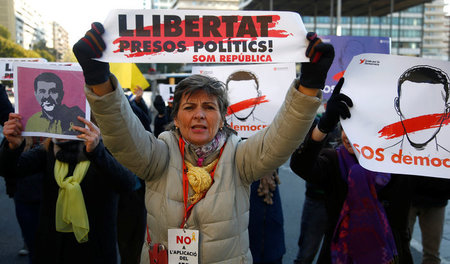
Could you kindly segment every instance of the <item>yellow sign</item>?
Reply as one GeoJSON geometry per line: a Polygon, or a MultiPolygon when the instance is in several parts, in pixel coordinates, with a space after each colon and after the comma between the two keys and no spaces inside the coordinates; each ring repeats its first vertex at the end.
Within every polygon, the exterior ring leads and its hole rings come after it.
{"type": "Polygon", "coordinates": [[[144,90],[150,86],[150,85],[136,65],[135,63],[110,63],[110,70],[117,78],[119,82],[123,88],[129,88],[134,94],[137,84],[144,90]]]}

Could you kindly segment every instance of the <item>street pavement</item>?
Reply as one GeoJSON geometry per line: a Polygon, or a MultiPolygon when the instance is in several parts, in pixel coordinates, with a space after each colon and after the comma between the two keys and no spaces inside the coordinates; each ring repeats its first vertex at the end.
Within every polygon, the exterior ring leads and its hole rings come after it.
{"type": "Polygon", "coordinates": [[[21,237],[20,229],[16,219],[15,214],[14,204],[13,200],[6,195],[6,190],[4,180],[1,176],[0,179],[0,264],[24,264],[28,263],[28,256],[19,256],[18,252],[23,246],[23,241],[21,237]]]}
{"type": "MultiPolygon", "coordinates": [[[[298,249],[297,242],[300,230],[300,221],[305,189],[304,181],[293,173],[290,169],[287,162],[279,170],[281,183],[280,188],[283,209],[285,230],[286,253],[283,258],[283,264],[292,264],[298,249]]],[[[6,195],[4,180],[0,176],[0,264],[23,264],[28,263],[27,257],[22,256],[18,256],[18,251],[23,245],[19,227],[15,217],[13,200],[6,195]]],[[[441,246],[441,254],[442,264],[450,264],[450,210],[447,206],[444,234],[441,246]]],[[[421,239],[420,230],[416,222],[411,247],[414,263],[421,263],[421,239]]]]}

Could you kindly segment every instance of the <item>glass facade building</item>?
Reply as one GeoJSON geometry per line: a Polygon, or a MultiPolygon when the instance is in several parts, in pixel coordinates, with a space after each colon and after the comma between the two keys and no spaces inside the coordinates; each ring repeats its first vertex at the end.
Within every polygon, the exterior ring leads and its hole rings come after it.
{"type": "Polygon", "coordinates": [[[443,0],[436,0],[429,3],[415,6],[402,11],[393,13],[386,16],[378,17],[341,17],[340,26],[338,31],[336,27],[336,17],[316,17],[308,16],[302,17],[304,23],[308,31],[314,31],[321,35],[335,35],[340,29],[340,35],[345,36],[368,36],[391,37],[391,54],[414,56],[434,59],[449,60],[449,18],[444,11],[445,4],[443,0]]]}

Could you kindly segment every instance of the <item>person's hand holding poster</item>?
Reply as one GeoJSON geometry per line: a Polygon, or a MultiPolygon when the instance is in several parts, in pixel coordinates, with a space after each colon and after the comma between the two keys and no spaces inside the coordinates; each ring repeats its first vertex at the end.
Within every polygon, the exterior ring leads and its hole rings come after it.
{"type": "Polygon", "coordinates": [[[305,27],[298,13],[290,12],[250,11],[174,10],[112,10],[103,24],[105,31],[103,38],[107,48],[99,60],[107,62],[191,63],[260,63],[301,62],[308,61],[305,54],[307,44],[305,27]]]}
{"type": "Polygon", "coordinates": [[[90,109],[84,94],[84,80],[82,72],[78,64],[71,66],[63,66],[47,64],[29,63],[17,63],[14,68],[15,112],[22,116],[22,124],[24,128],[23,136],[39,136],[72,139],[76,139],[79,132],[72,128],[73,125],[84,127],[84,123],[78,120],[78,115],[90,121],[90,109]]]}
{"type": "Polygon", "coordinates": [[[449,62],[408,57],[376,54],[364,54],[354,57],[345,74],[345,81],[342,92],[350,97],[355,105],[351,109],[351,118],[342,122],[343,127],[353,146],[361,165],[369,170],[405,174],[450,178],[450,162],[449,93],[449,62]]]}

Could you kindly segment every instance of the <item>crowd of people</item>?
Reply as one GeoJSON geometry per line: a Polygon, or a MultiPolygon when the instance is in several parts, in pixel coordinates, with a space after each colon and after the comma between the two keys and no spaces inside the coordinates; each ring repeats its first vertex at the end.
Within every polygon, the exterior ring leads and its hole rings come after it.
{"type": "MultiPolygon", "coordinates": [[[[317,117],[327,73],[334,59],[333,45],[323,42],[313,33],[306,34],[309,42],[305,55],[311,60],[301,64],[300,77],[292,81],[283,103],[271,124],[265,129],[248,138],[240,138],[225,119],[229,103],[225,83],[204,75],[191,75],[177,84],[170,107],[159,94],[153,101],[154,117],[142,98],[143,89],[139,87],[133,100],[124,95],[124,90],[109,69],[109,64],[94,59],[100,57],[105,46],[102,36],[104,29],[100,23],[93,23],[91,29],[72,48],[82,69],[86,85],[84,90],[92,112],[92,121],[79,116],[77,125],[72,126],[79,140],[22,137],[22,116],[14,111],[3,94],[0,102],[4,138],[0,150],[0,175],[15,184],[15,190],[11,192],[24,239],[30,251],[30,263],[118,263],[118,255],[121,263],[147,263],[167,257],[167,249],[178,234],[192,233],[193,253],[200,263],[282,263],[285,250],[283,221],[277,169],[289,159],[292,171],[307,182],[307,188],[299,238],[299,253],[293,263],[312,263],[322,242],[317,263],[413,263],[410,250],[411,230],[417,216],[422,230],[424,254],[423,263],[439,263],[439,248],[443,230],[444,212],[448,197],[448,180],[375,172],[364,169],[358,162],[344,130],[339,125],[340,119],[351,118],[352,97],[339,92],[345,79],[340,80],[327,103],[325,113],[317,117]],[[39,192],[31,200],[31,190],[39,192]]],[[[51,79],[41,82],[50,88],[51,79]]]]}

